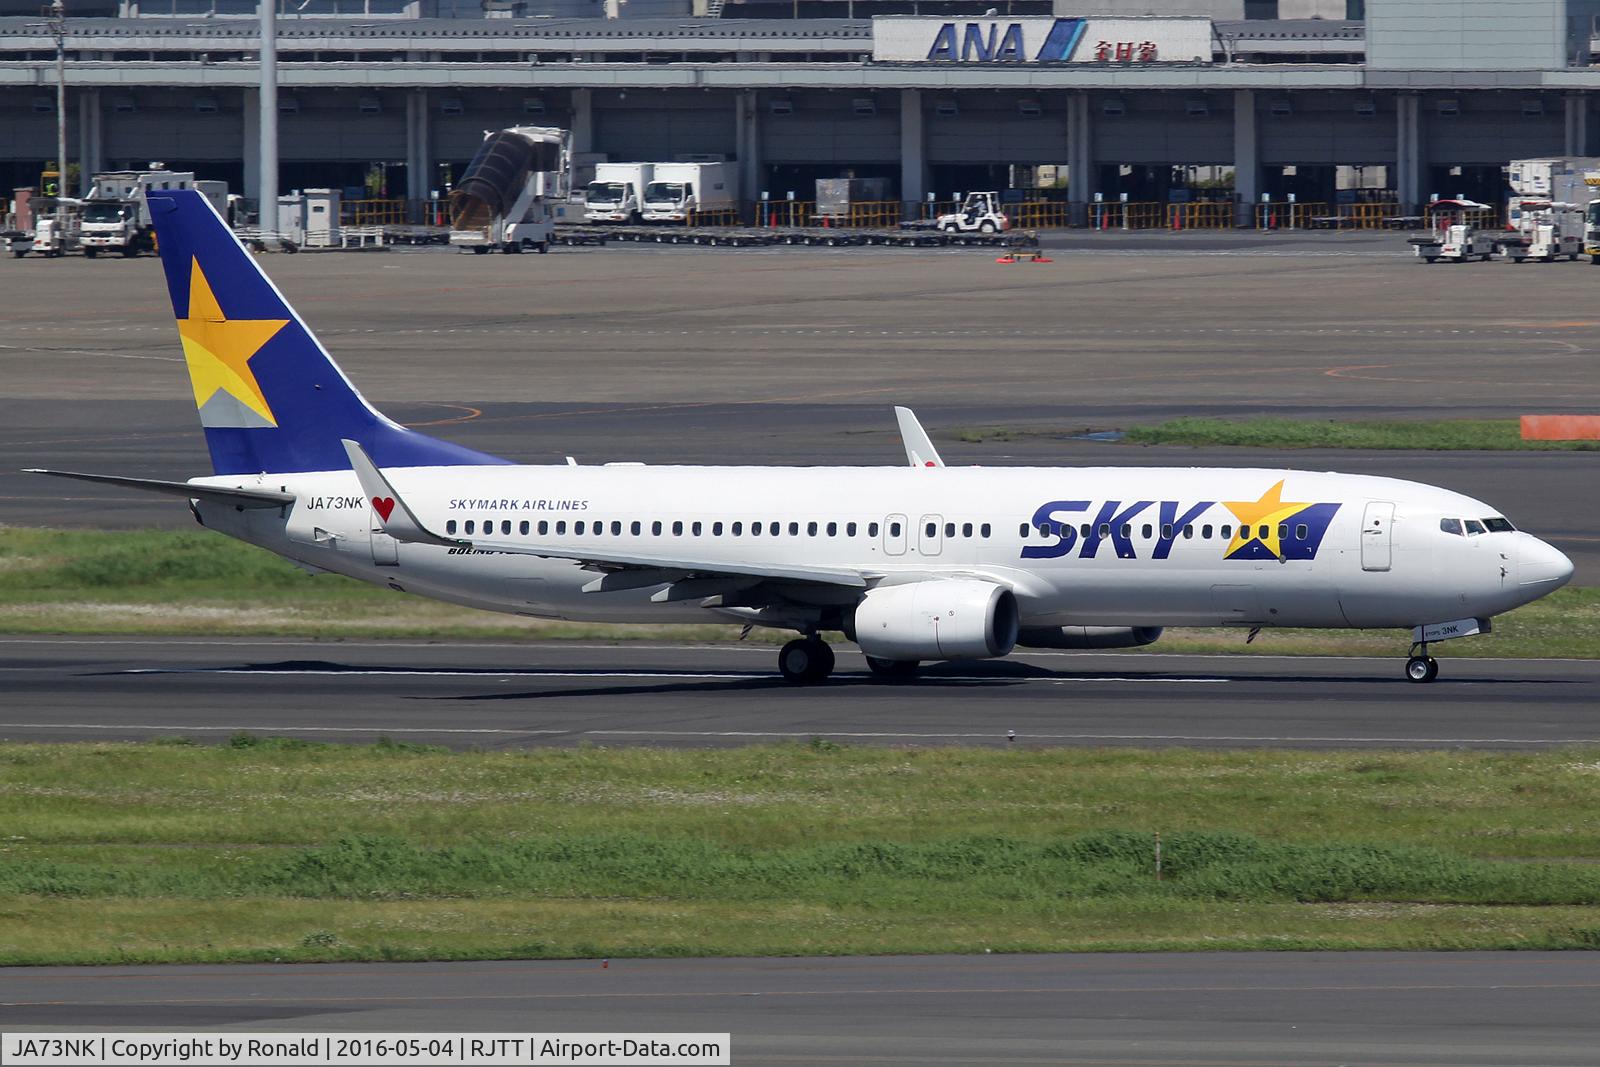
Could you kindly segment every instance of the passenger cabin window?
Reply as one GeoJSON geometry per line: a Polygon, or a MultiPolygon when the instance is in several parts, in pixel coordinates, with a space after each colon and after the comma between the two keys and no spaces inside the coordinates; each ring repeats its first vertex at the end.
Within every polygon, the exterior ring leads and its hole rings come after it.
{"type": "Polygon", "coordinates": [[[1457,518],[1445,518],[1440,520],[1439,526],[1441,531],[1456,536],[1464,536],[1463,525],[1461,520],[1457,518]]]}
{"type": "Polygon", "coordinates": [[[585,522],[580,520],[575,522],[573,528],[574,535],[581,535],[585,533],[585,522]]]}
{"type": "Polygon", "coordinates": [[[991,536],[991,525],[987,523],[981,524],[980,531],[981,537],[986,539],[991,536]]]}
{"type": "Polygon", "coordinates": [[[973,523],[964,523],[962,526],[962,536],[970,538],[973,534],[973,523]]]}
{"type": "Polygon", "coordinates": [[[743,532],[743,522],[736,521],[731,524],[730,530],[731,536],[741,536],[743,532]]]}
{"type": "Polygon", "coordinates": [[[759,522],[752,522],[750,526],[750,532],[752,536],[760,536],[762,532],[762,524],[759,522]]]}
{"type": "Polygon", "coordinates": [[[1207,524],[1202,527],[1201,535],[1203,539],[1210,539],[1213,535],[1213,528],[1211,524],[1207,524]]]}
{"type": "Polygon", "coordinates": [[[806,532],[808,536],[817,537],[818,529],[818,522],[812,521],[807,524],[806,532]]]}
{"type": "Polygon", "coordinates": [[[954,523],[946,523],[945,526],[944,536],[948,538],[953,538],[955,535],[955,530],[956,528],[954,523]]]}
{"type": "Polygon", "coordinates": [[[446,524],[446,530],[447,534],[455,534],[457,531],[457,524],[456,520],[448,520],[446,524]]]}
{"type": "Polygon", "coordinates": [[[1296,524],[1295,531],[1295,539],[1303,541],[1308,538],[1309,531],[1308,524],[1296,524]]]}
{"type": "Polygon", "coordinates": [[[1187,524],[1183,527],[1182,534],[1185,539],[1192,539],[1194,535],[1194,528],[1192,524],[1187,524]]]}
{"type": "Polygon", "coordinates": [[[465,523],[464,532],[469,535],[473,534],[475,531],[475,520],[466,520],[465,523]]]}
{"type": "Polygon", "coordinates": [[[701,522],[697,521],[692,523],[691,532],[693,536],[701,536],[702,534],[703,526],[701,522]]]}
{"type": "Polygon", "coordinates": [[[723,535],[724,526],[722,522],[718,521],[713,523],[712,528],[712,535],[719,537],[723,535]]]}
{"type": "Polygon", "coordinates": [[[681,536],[683,533],[683,524],[681,520],[679,521],[674,521],[672,525],[672,532],[674,536],[681,536]]]}
{"type": "Polygon", "coordinates": [[[874,538],[878,537],[879,531],[879,523],[873,522],[868,525],[868,536],[874,538]]]}
{"type": "Polygon", "coordinates": [[[1051,533],[1051,525],[1047,523],[1041,523],[1038,527],[1039,534],[1043,537],[1048,537],[1051,533]]]}
{"type": "Polygon", "coordinates": [[[826,533],[828,537],[833,537],[837,536],[838,530],[838,524],[835,522],[829,522],[826,527],[826,533]]]}
{"type": "MultiPolygon", "coordinates": [[[[1153,537],[1153,528],[1151,524],[1143,524],[1141,532],[1143,537],[1147,539],[1153,537]]],[[[1163,537],[1170,537],[1170,526],[1163,526],[1163,537]]]]}
{"type": "Polygon", "coordinates": [[[566,532],[566,522],[564,521],[558,521],[555,525],[555,533],[558,535],[564,535],[566,532]]]}
{"type": "Polygon", "coordinates": [[[855,537],[857,534],[857,523],[853,522],[847,523],[845,528],[847,537],[855,537]]]}
{"type": "Polygon", "coordinates": [[[1026,523],[1019,524],[1019,536],[1025,538],[1027,537],[1030,529],[1029,525],[1026,523]]]}
{"type": "Polygon", "coordinates": [[[619,521],[613,521],[611,524],[611,534],[620,536],[622,532],[622,523],[619,521]]]}
{"type": "Polygon", "coordinates": [[[1281,541],[1288,538],[1288,525],[1285,523],[1280,523],[1278,527],[1278,536],[1281,541]]]}
{"type": "Polygon", "coordinates": [[[788,526],[788,532],[790,536],[798,536],[800,527],[798,522],[791,521],[788,526]]]}
{"type": "Polygon", "coordinates": [[[780,533],[780,523],[776,521],[773,521],[768,524],[768,534],[771,536],[778,536],[780,533]]]}
{"type": "Polygon", "coordinates": [[[633,521],[630,527],[631,533],[636,536],[640,535],[642,532],[642,525],[640,521],[633,521]]]}
{"type": "Polygon", "coordinates": [[[1219,529],[1219,537],[1226,539],[1231,539],[1233,534],[1232,528],[1231,524],[1222,524],[1219,529]]]}
{"type": "Polygon", "coordinates": [[[661,521],[657,520],[652,522],[652,534],[655,536],[660,536],[663,531],[663,525],[661,521]]]}
{"type": "Polygon", "coordinates": [[[519,531],[521,535],[526,536],[530,533],[530,522],[527,520],[522,520],[519,525],[519,531]]]}
{"type": "Polygon", "coordinates": [[[548,520],[541,520],[538,524],[538,534],[543,537],[549,533],[549,524],[548,520]]]}

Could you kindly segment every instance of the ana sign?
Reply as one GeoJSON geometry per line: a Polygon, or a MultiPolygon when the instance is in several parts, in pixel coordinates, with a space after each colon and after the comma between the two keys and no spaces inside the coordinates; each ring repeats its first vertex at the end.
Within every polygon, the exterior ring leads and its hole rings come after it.
{"type": "Polygon", "coordinates": [[[877,62],[975,64],[1014,63],[1128,64],[1211,62],[1213,29],[1207,18],[1059,18],[1039,17],[950,19],[909,16],[884,16],[873,18],[873,59],[877,62]]]}

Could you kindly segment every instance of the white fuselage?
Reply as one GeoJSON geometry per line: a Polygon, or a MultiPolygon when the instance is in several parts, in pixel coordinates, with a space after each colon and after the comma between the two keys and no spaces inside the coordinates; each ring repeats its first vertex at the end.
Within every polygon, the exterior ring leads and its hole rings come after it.
{"type": "MultiPolygon", "coordinates": [[[[1499,514],[1477,500],[1424,484],[1366,476],[1251,469],[568,466],[387,468],[392,484],[425,526],[436,533],[482,538],[488,522],[494,541],[775,567],[790,564],[858,570],[879,585],[946,577],[987,578],[1014,591],[1024,626],[1091,625],[1143,626],[1196,625],[1395,627],[1498,614],[1547,594],[1571,576],[1570,562],[1545,542],[1522,532],[1450,533],[1440,520],[1483,520],[1499,514]],[[1244,517],[1272,517],[1265,538],[1236,552],[1244,517]],[[1262,505],[1279,482],[1282,508],[1262,505]]],[[[614,591],[592,591],[597,572],[574,560],[397,542],[382,531],[353,471],[195,479],[197,483],[286,490],[299,498],[288,509],[243,510],[202,502],[197,508],[206,525],[318,568],[452,602],[532,616],[609,621],[704,621],[720,617],[696,600],[652,601],[666,583],[614,591]]]]}

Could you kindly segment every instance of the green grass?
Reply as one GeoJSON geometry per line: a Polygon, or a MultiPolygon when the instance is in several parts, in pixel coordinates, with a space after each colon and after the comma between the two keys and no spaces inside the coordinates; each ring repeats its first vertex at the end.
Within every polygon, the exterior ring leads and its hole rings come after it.
{"type": "Polygon", "coordinates": [[[1600,749],[1524,754],[1465,752],[1350,753],[1087,750],[866,749],[797,744],[710,751],[577,749],[455,754],[417,745],[337,746],[239,736],[230,745],[0,745],[0,963],[214,960],[903,952],[1116,948],[1431,947],[1600,947],[1600,749]],[[1155,834],[1162,835],[1163,879],[1154,878],[1155,834]]]}
{"type": "MultiPolygon", "coordinates": [[[[731,625],[675,626],[548,622],[461,608],[394,592],[332,574],[310,575],[268,552],[207,531],[66,531],[0,527],[0,633],[26,634],[290,636],[315,638],[648,639],[709,642],[737,640],[740,628],[731,625]]],[[[1449,656],[1600,658],[1600,588],[1569,588],[1495,620],[1495,634],[1442,646],[1449,656]]],[[[1249,646],[1241,629],[1173,629],[1147,651],[1403,656],[1409,638],[1401,631],[1266,630],[1249,646]]],[[[749,640],[776,643],[793,636],[787,632],[756,630],[749,640]]]]}
{"type": "Polygon", "coordinates": [[[1281,449],[1335,448],[1381,450],[1501,450],[1532,451],[1600,449],[1600,441],[1522,441],[1519,421],[1515,419],[1471,419],[1420,421],[1368,421],[1298,420],[1266,417],[1243,420],[1180,418],[1152,426],[1135,426],[1126,431],[1125,442],[1144,445],[1227,446],[1281,449]]]}

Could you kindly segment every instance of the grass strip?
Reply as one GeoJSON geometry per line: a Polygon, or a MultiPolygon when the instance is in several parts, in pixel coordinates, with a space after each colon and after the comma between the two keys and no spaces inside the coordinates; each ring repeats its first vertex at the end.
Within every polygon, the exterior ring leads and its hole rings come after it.
{"type": "Polygon", "coordinates": [[[1242,420],[1181,418],[1150,426],[1136,426],[1127,430],[1123,439],[1128,443],[1146,445],[1225,446],[1277,449],[1333,448],[1379,450],[1423,450],[1590,451],[1600,449],[1600,441],[1526,441],[1521,438],[1519,419],[1473,419],[1418,421],[1359,421],[1303,420],[1263,417],[1242,420]]]}
{"type": "Polygon", "coordinates": [[[1526,754],[909,749],[855,749],[822,742],[709,751],[579,749],[454,753],[416,745],[336,746],[242,735],[229,744],[0,745],[0,962],[832,953],[1130,948],[1417,947],[1600,947],[1599,749],[1526,754]],[[1154,877],[1154,835],[1161,833],[1163,878],[1154,877]]]}
{"type": "MultiPolygon", "coordinates": [[[[312,575],[261,549],[210,532],[50,530],[0,527],[0,633],[159,636],[201,635],[323,638],[544,639],[734,641],[740,633],[734,625],[674,626],[552,622],[466,609],[397,593],[337,575],[312,575]]],[[[1600,658],[1600,588],[1569,588],[1497,619],[1493,636],[1450,643],[1449,657],[1600,658]]],[[[1242,629],[1174,628],[1146,652],[1179,652],[1404,656],[1409,636],[1402,631],[1336,631],[1269,629],[1248,646],[1242,629]]],[[[791,632],[756,630],[749,640],[776,644],[792,638],[791,632]]]]}

